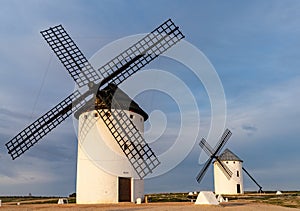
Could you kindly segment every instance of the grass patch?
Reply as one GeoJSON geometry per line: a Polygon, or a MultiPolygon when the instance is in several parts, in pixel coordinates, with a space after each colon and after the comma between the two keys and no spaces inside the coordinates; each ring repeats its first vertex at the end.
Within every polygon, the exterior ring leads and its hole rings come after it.
{"type": "Polygon", "coordinates": [[[35,200],[39,200],[52,198],[54,197],[43,197],[27,196],[0,196],[0,198],[2,201],[2,203],[13,202],[28,201],[35,200]]]}
{"type": "MultiPolygon", "coordinates": [[[[295,208],[300,208],[300,193],[299,191],[295,191],[285,192],[281,195],[276,195],[274,191],[272,192],[267,192],[259,194],[254,192],[250,193],[248,192],[244,194],[236,195],[223,195],[224,198],[228,198],[229,201],[237,201],[241,200],[249,202],[261,203],[265,203],[279,206],[295,208]]],[[[196,197],[197,196],[188,196],[188,193],[160,193],[156,194],[145,194],[148,198],[148,202],[190,202],[193,198],[195,201],[196,197]]]]}
{"type": "Polygon", "coordinates": [[[230,200],[245,200],[251,202],[261,203],[265,203],[279,206],[295,208],[300,208],[300,192],[298,191],[292,191],[290,192],[284,192],[283,194],[279,195],[274,194],[274,192],[270,193],[266,193],[258,194],[250,193],[242,195],[225,195],[222,197],[226,197],[230,200]]]}
{"type": "Polygon", "coordinates": [[[148,202],[188,202],[192,200],[189,198],[187,193],[160,193],[158,194],[146,194],[145,196],[149,197],[148,198],[148,202]]]}
{"type": "MultiPolygon", "coordinates": [[[[34,196],[0,196],[0,200],[1,200],[3,204],[11,204],[15,203],[28,204],[57,204],[59,198],[67,198],[65,197],[52,197],[34,196]]],[[[74,203],[76,202],[76,198],[74,197],[67,197],[69,203],[74,203]]]]}

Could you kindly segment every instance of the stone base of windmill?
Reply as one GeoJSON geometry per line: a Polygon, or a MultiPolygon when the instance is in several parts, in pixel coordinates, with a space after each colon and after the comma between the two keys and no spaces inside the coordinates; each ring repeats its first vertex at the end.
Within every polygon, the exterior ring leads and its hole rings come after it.
{"type": "Polygon", "coordinates": [[[212,191],[201,191],[198,195],[198,196],[195,203],[197,205],[219,205],[219,203],[217,199],[212,191]]]}

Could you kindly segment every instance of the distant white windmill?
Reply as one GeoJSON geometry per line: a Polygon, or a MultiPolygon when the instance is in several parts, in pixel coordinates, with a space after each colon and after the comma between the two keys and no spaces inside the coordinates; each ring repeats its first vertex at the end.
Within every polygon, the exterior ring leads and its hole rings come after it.
{"type": "Polygon", "coordinates": [[[208,144],[204,138],[200,141],[199,145],[210,157],[204,165],[204,166],[198,174],[196,180],[200,183],[210,164],[213,162],[214,166],[214,178],[215,194],[244,194],[243,176],[242,171],[244,171],[250,178],[259,188],[258,192],[262,192],[262,188],[257,182],[242,165],[243,161],[236,155],[228,149],[225,149],[223,153],[219,155],[219,153],[226,143],[232,134],[230,130],[226,129],[221,138],[217,144],[215,148],[213,148],[208,144]]]}
{"type": "Polygon", "coordinates": [[[215,194],[243,194],[244,192],[243,178],[242,169],[242,165],[243,161],[236,155],[228,149],[225,149],[222,154],[218,157],[220,161],[224,163],[230,170],[232,172],[232,176],[228,178],[222,167],[218,164],[218,161],[214,161],[214,182],[215,194]]]}

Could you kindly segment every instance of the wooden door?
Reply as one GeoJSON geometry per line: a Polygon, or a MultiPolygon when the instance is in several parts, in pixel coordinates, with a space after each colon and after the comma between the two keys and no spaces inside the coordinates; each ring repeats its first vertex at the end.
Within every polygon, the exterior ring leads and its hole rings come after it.
{"type": "Polygon", "coordinates": [[[127,178],[119,177],[119,202],[131,202],[131,178],[127,178]]]}

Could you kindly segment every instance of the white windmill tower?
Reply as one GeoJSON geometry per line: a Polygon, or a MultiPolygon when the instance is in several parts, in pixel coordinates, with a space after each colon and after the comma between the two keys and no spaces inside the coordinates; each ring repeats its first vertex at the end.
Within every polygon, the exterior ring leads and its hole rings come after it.
{"type": "Polygon", "coordinates": [[[214,180],[215,194],[244,194],[244,190],[242,168],[243,161],[236,155],[228,149],[225,149],[222,154],[218,156],[219,160],[225,164],[230,170],[232,172],[232,176],[228,178],[224,172],[223,168],[218,164],[218,161],[214,161],[214,180]]]}
{"type": "Polygon", "coordinates": [[[12,159],[16,159],[38,142],[43,137],[51,131],[73,113],[76,113],[75,117],[79,118],[77,184],[77,203],[112,203],[120,201],[133,201],[138,197],[143,197],[143,178],[152,172],[160,163],[155,155],[143,137],[143,123],[147,118],[147,114],[123,92],[117,86],[121,83],[184,38],[178,27],[169,19],[136,43],[96,70],[91,65],[65,30],[61,25],[55,26],[41,32],[42,35],[77,84],[78,89],[6,143],[6,147],[12,159]]]}
{"type": "MultiPolygon", "coordinates": [[[[78,204],[101,203],[134,202],[139,198],[144,199],[144,182],[137,174],[124,154],[123,150],[130,150],[131,146],[125,144],[121,149],[96,110],[90,110],[90,107],[87,106],[82,108],[75,113],[75,117],[79,118],[77,170],[76,200],[78,204]]],[[[110,85],[101,92],[106,92],[116,100],[123,110],[142,136],[144,132],[144,123],[148,118],[147,113],[140,108],[137,103],[128,96],[120,89],[113,85],[110,85]]],[[[101,100],[98,99],[94,109],[103,109],[106,113],[107,117],[111,118],[114,111],[108,109],[105,104],[101,104],[101,100]]]]}

